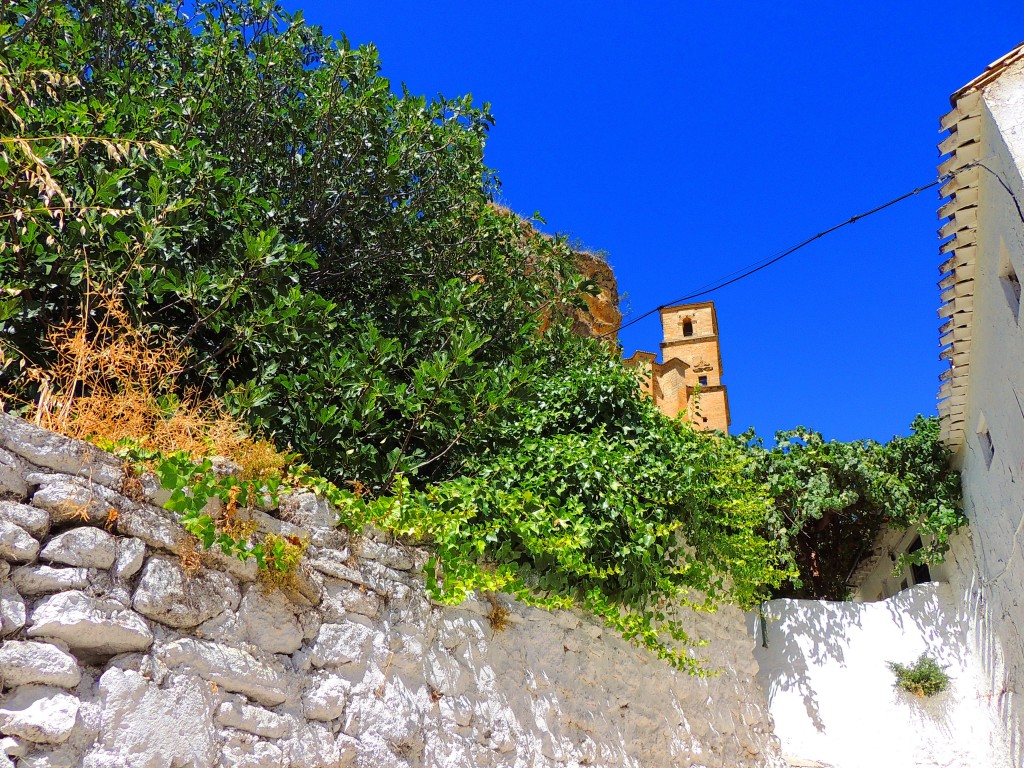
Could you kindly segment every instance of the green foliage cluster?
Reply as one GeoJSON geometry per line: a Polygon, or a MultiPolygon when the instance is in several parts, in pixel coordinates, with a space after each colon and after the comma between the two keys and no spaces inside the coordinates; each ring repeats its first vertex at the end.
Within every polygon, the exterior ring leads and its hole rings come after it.
{"type": "Polygon", "coordinates": [[[846,599],[850,574],[884,527],[904,529],[916,525],[926,546],[900,560],[896,567],[940,561],[949,547],[950,536],[967,522],[962,510],[959,474],[950,468],[950,455],[939,439],[939,419],[918,417],[912,423],[910,436],[898,436],[884,444],[871,441],[825,441],[820,433],[803,428],[777,433],[775,446],[769,449],[751,433],[738,436],[738,441],[749,445],[751,460],[747,470],[755,481],[765,484],[774,504],[767,525],[795,560],[800,574],[779,592],[782,596],[827,599],[846,599]]]}
{"type": "Polygon", "coordinates": [[[951,680],[944,667],[926,654],[922,654],[913,664],[908,666],[893,662],[887,662],[887,665],[896,677],[895,686],[920,697],[925,697],[937,694],[947,689],[951,680]]]}
{"type": "Polygon", "coordinates": [[[624,635],[681,668],[698,671],[677,606],[709,609],[722,598],[750,607],[792,574],[777,543],[763,536],[772,500],[743,471],[749,460],[740,445],[663,416],[648,399],[639,396],[636,377],[596,343],[569,336],[547,341],[566,365],[535,381],[531,394],[520,402],[520,410],[497,430],[487,453],[467,463],[466,475],[416,491],[402,485],[397,495],[373,499],[337,499],[344,519],[356,524],[367,520],[398,535],[430,540],[435,557],[427,567],[428,586],[439,600],[457,603],[473,590],[510,592],[527,602],[550,607],[580,605],[598,615],[624,635]]]}
{"type": "Polygon", "coordinates": [[[133,476],[153,470],[163,490],[171,492],[163,507],[178,514],[182,527],[194,536],[203,549],[217,548],[224,554],[244,561],[254,559],[259,570],[280,574],[293,572],[308,542],[293,540],[271,533],[257,536],[257,524],[241,517],[241,513],[258,506],[275,507],[279,504],[282,491],[294,490],[298,478],[279,471],[267,472],[256,478],[245,478],[234,472],[219,471],[209,457],[196,457],[180,451],[169,454],[142,448],[130,441],[123,440],[114,445],[98,441],[104,449],[115,453],[128,461],[133,476]]]}
{"type": "Polygon", "coordinates": [[[275,504],[278,500],[279,478],[271,478],[259,487],[251,482],[245,482],[230,474],[220,474],[215,471],[209,457],[197,462],[193,456],[178,453],[160,458],[155,470],[163,488],[172,492],[164,507],[179,514],[184,529],[195,535],[205,549],[217,546],[225,555],[234,556],[243,561],[253,557],[259,568],[285,570],[288,564],[284,556],[284,542],[276,539],[268,546],[261,542],[253,543],[250,536],[218,526],[209,512],[208,503],[211,499],[218,499],[222,508],[229,511],[250,506],[250,496],[265,495],[275,504]]]}
{"type": "MultiPolygon", "coordinates": [[[[139,325],[177,343],[184,361],[167,389],[215,396],[257,432],[302,455],[308,464],[283,480],[324,493],[355,531],[368,524],[433,547],[427,585],[440,600],[457,602],[472,590],[507,590],[539,606],[585,606],[625,635],[681,668],[696,669],[676,606],[709,608],[722,599],[750,606],[805,570],[808,557],[832,557],[804,531],[851,529],[838,553],[867,538],[876,522],[935,521],[937,537],[960,520],[935,442],[910,437],[898,447],[824,443],[811,432],[771,450],[698,432],[657,412],[608,345],[569,333],[571,310],[589,290],[564,239],[540,237],[528,223],[492,204],[498,181],[482,160],[491,114],[469,98],[425,100],[381,78],[376,50],[332,38],[266,0],[200,0],[188,9],[166,2],[24,0],[0,8],[0,208],[0,388],[32,401],[44,376],[20,377],[21,369],[47,370],[47,331],[78,316],[95,285],[118,293],[139,325]],[[930,507],[927,487],[950,490],[930,507]]],[[[295,552],[223,527],[202,510],[210,498],[242,507],[280,488],[219,477],[201,456],[155,457],[173,508],[203,543],[278,570],[295,552]]]]}
{"type": "Polygon", "coordinates": [[[321,473],[338,482],[356,479],[383,493],[400,473],[428,480],[454,476],[482,426],[529,373],[531,339],[545,314],[577,294],[582,282],[564,241],[538,237],[519,218],[491,204],[498,183],[481,158],[491,115],[468,98],[427,100],[395,89],[380,75],[376,49],[333,40],[272,3],[207,0],[186,10],[174,3],[27,0],[0,7],[0,130],[0,208],[0,332],[7,364],[0,385],[10,392],[21,364],[46,367],[46,329],[78,316],[90,285],[117,289],[142,325],[158,326],[187,353],[177,385],[201,387],[223,398],[262,432],[306,455],[321,473]]]}

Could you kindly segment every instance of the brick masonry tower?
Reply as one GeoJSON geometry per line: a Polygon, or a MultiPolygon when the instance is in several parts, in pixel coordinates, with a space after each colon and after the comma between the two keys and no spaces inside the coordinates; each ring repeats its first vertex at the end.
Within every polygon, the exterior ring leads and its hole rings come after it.
{"type": "Polygon", "coordinates": [[[637,351],[632,357],[625,360],[626,364],[635,367],[650,367],[651,375],[644,388],[667,416],[688,418],[700,430],[718,430],[728,433],[730,421],[727,391],[721,380],[722,370],[717,320],[713,302],[665,307],[660,312],[664,339],[660,346],[662,362],[657,362],[657,356],[649,352],[637,351]]]}

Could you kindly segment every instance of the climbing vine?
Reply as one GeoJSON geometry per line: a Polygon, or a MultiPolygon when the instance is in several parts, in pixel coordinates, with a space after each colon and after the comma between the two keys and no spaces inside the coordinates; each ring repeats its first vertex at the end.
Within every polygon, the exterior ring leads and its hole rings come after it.
{"type": "Polygon", "coordinates": [[[153,471],[159,480],[161,488],[170,494],[163,507],[177,514],[182,527],[195,537],[203,549],[217,548],[226,555],[245,561],[254,559],[259,569],[275,577],[294,572],[308,543],[300,538],[267,532],[259,534],[257,523],[246,513],[254,506],[277,507],[281,491],[287,487],[281,473],[271,473],[256,480],[239,477],[237,473],[218,471],[209,457],[197,458],[184,450],[167,454],[140,448],[129,441],[123,441],[114,449],[132,463],[132,474],[153,471]]]}
{"type": "Polygon", "coordinates": [[[897,436],[885,444],[872,441],[826,441],[819,432],[804,428],[777,433],[774,447],[768,448],[750,432],[735,438],[747,450],[750,460],[745,470],[756,482],[763,483],[774,502],[766,520],[766,534],[777,538],[794,561],[799,573],[777,592],[783,596],[840,599],[848,598],[850,575],[884,529],[916,527],[924,540],[924,548],[902,556],[895,566],[900,569],[911,563],[940,562],[949,548],[951,536],[967,523],[962,507],[959,474],[950,467],[950,454],[940,440],[938,418],[916,417],[907,436],[897,436]]]}

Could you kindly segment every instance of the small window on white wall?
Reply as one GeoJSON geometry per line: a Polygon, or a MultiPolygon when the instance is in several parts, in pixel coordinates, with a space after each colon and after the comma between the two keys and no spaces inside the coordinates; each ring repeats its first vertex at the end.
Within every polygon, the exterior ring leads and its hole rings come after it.
{"type": "Polygon", "coordinates": [[[980,451],[986,463],[986,467],[990,467],[994,458],[995,449],[985,415],[982,413],[979,418],[977,433],[980,451]]]}
{"type": "Polygon", "coordinates": [[[1011,261],[1005,243],[1000,243],[1000,282],[1009,305],[1015,319],[1018,319],[1021,297],[1021,286],[1020,281],[1011,261]]]}

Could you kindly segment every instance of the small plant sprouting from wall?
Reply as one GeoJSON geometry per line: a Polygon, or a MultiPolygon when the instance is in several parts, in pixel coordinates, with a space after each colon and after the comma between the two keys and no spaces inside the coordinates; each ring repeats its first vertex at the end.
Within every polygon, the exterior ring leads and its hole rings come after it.
{"type": "Polygon", "coordinates": [[[492,628],[496,632],[500,632],[506,629],[509,624],[510,610],[497,597],[493,592],[485,592],[484,596],[490,605],[490,610],[486,616],[492,628]]]}
{"type": "Polygon", "coordinates": [[[922,654],[913,664],[908,666],[894,662],[887,662],[888,667],[896,676],[895,686],[920,697],[927,697],[940,693],[948,688],[951,680],[944,667],[926,654],[922,654]]]}

